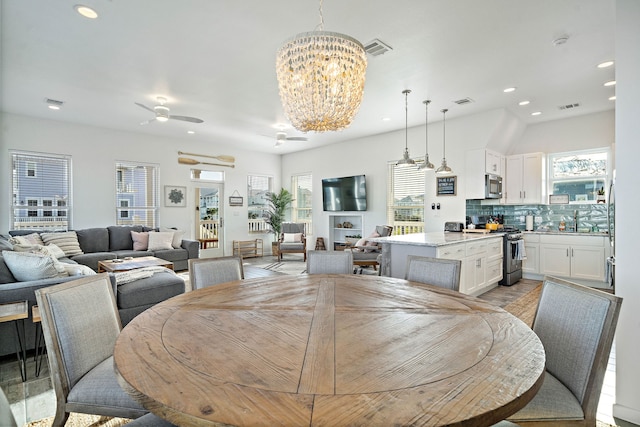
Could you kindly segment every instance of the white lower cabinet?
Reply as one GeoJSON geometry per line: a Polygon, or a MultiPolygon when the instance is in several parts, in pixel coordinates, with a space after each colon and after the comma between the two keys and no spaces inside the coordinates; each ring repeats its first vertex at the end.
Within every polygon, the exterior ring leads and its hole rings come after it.
{"type": "Polygon", "coordinates": [[[551,235],[540,235],[540,274],[596,281],[604,281],[606,256],[605,245],[605,238],[600,236],[573,236],[551,235]]]}
{"type": "Polygon", "coordinates": [[[536,234],[523,234],[526,255],[526,259],[522,263],[522,268],[523,274],[539,274],[540,269],[539,265],[540,249],[540,235],[536,234]]]}
{"type": "Polygon", "coordinates": [[[475,241],[444,246],[437,249],[437,258],[454,259],[459,259],[462,263],[460,285],[460,292],[467,294],[478,295],[502,279],[502,237],[495,237],[497,238],[482,239],[475,241]]]}

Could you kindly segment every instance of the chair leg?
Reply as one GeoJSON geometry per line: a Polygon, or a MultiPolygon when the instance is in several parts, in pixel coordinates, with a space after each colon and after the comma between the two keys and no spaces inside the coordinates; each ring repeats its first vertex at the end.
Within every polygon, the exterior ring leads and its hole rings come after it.
{"type": "Polygon", "coordinates": [[[56,412],[55,417],[52,423],[52,427],[64,427],[70,415],[70,413],[69,412],[65,412],[64,409],[60,409],[56,408],[56,412]]]}

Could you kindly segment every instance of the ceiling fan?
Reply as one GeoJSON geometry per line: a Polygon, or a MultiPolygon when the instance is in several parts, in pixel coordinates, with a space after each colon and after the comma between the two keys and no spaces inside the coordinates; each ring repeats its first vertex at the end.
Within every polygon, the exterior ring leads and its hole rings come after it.
{"type": "Polygon", "coordinates": [[[165,104],[167,101],[167,99],[163,97],[157,97],[158,104],[151,108],[144,105],[136,102],[135,104],[155,114],[155,117],[146,121],[140,123],[141,125],[145,125],[150,123],[154,121],[165,122],[169,120],[168,119],[185,121],[195,123],[201,123],[204,121],[198,118],[185,116],[170,115],[170,109],[165,104]]]}
{"type": "Polygon", "coordinates": [[[289,141],[308,141],[307,137],[298,136],[300,137],[288,137],[286,133],[283,131],[279,131],[277,132],[276,133],[276,142],[275,146],[277,147],[283,144],[284,142],[289,141]]]}

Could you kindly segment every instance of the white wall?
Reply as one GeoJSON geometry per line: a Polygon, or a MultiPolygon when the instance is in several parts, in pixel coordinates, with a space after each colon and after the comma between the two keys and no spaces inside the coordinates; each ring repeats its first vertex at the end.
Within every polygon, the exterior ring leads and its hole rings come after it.
{"type": "Polygon", "coordinates": [[[640,236],[637,225],[640,208],[640,200],[638,196],[640,145],[640,107],[637,102],[640,97],[640,87],[637,80],[640,75],[640,31],[638,25],[640,21],[640,3],[636,0],[617,0],[616,60],[616,202],[616,280],[616,293],[624,298],[616,338],[616,402],[613,412],[614,416],[640,425],[640,365],[638,361],[640,349],[640,278],[637,267],[638,261],[637,255],[640,236]]]}
{"type": "MultiPolygon", "coordinates": [[[[121,160],[159,164],[160,171],[160,191],[166,185],[187,186],[187,208],[170,207],[166,209],[161,201],[160,216],[160,227],[176,227],[186,231],[188,237],[193,238],[195,229],[195,186],[190,180],[190,170],[194,166],[178,165],[178,151],[215,155],[223,154],[236,156],[235,168],[216,168],[202,165],[198,167],[204,170],[223,170],[226,177],[224,200],[225,218],[227,231],[225,252],[230,255],[232,240],[245,240],[249,238],[247,230],[247,174],[260,174],[273,176],[275,188],[280,188],[281,156],[240,150],[224,144],[195,142],[187,138],[179,140],[73,124],[9,114],[2,114],[0,164],[6,165],[1,172],[0,199],[7,201],[0,211],[0,232],[5,233],[10,229],[10,214],[11,196],[10,192],[11,168],[9,149],[71,155],[73,164],[73,228],[78,229],[113,225],[115,221],[115,162],[121,160]],[[228,197],[236,190],[244,199],[244,207],[228,207],[228,197]]],[[[270,235],[251,235],[251,238],[263,238],[270,241],[270,235]]]]}

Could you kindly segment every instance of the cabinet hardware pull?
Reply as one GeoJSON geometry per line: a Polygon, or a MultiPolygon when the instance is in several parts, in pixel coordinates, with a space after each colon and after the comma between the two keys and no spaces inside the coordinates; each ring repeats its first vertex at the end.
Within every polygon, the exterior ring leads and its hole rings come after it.
{"type": "Polygon", "coordinates": [[[566,252],[566,256],[569,257],[569,250],[567,247],[566,252]]]}

